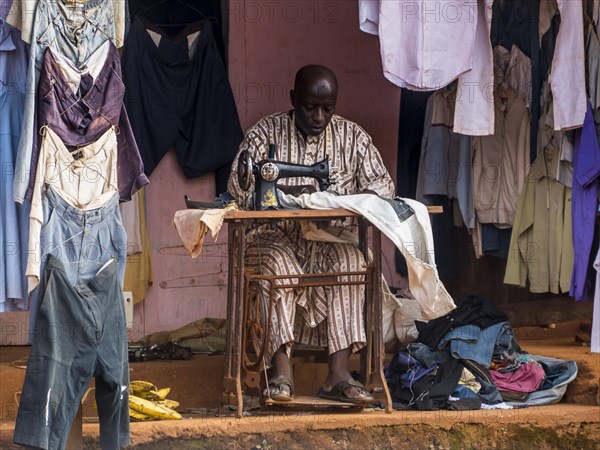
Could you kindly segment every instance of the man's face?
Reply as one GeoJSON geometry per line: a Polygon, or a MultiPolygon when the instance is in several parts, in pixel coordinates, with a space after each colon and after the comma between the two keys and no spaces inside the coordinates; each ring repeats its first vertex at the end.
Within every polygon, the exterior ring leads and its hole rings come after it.
{"type": "Polygon", "coordinates": [[[322,133],[329,123],[334,113],[337,99],[337,89],[330,84],[327,80],[322,80],[318,82],[303,88],[296,91],[292,90],[291,97],[295,112],[295,118],[297,125],[306,135],[318,135],[322,133]]]}

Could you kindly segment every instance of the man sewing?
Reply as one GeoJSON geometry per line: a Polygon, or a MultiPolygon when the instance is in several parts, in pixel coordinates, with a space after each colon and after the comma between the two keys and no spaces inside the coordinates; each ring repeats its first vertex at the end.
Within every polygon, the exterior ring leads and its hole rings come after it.
{"type": "MultiPolygon", "coordinates": [[[[334,114],[338,91],[337,77],[329,68],[317,65],[309,65],[300,69],[296,75],[294,88],[290,93],[293,111],[270,114],[248,130],[239,151],[249,150],[255,161],[266,159],[271,142],[276,145],[275,160],[298,164],[311,165],[329,157],[330,165],[336,169],[336,183],[332,188],[342,195],[369,192],[388,198],[394,197],[394,185],[378,151],[367,133],[356,124],[334,114]]],[[[361,383],[354,380],[349,370],[349,356],[367,345],[363,317],[364,285],[346,285],[296,289],[292,288],[275,290],[270,345],[265,352],[265,361],[271,366],[266,395],[277,401],[290,401],[295,393],[289,356],[292,345],[296,343],[327,347],[329,351],[329,373],[318,394],[322,398],[367,405],[374,399],[361,383]]],[[[364,270],[365,262],[359,249],[351,244],[311,241],[305,239],[297,222],[283,222],[274,228],[263,225],[247,234],[246,267],[264,274],[300,274],[310,272],[343,272],[364,270]]],[[[291,177],[280,180],[280,189],[290,195],[317,191],[317,181],[312,178],[291,177]]],[[[236,157],[229,180],[228,189],[241,207],[250,208],[253,189],[246,191],[239,186],[236,157]]],[[[260,286],[260,298],[263,308],[267,308],[269,297],[266,286],[260,286]]]]}

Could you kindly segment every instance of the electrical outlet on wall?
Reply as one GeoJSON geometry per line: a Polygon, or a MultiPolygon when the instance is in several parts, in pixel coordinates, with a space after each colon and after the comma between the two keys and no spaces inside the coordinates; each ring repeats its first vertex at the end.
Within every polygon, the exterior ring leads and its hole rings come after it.
{"type": "Polygon", "coordinates": [[[123,291],[123,297],[125,309],[125,316],[126,320],[127,328],[133,328],[133,307],[134,305],[132,293],[131,291],[123,291]]]}

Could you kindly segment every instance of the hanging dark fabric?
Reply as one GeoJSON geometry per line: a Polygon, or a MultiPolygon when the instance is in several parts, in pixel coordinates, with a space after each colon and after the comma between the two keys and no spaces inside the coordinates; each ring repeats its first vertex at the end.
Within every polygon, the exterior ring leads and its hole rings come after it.
{"type": "Polygon", "coordinates": [[[217,193],[224,192],[229,172],[229,165],[237,152],[243,137],[234,99],[225,68],[217,52],[209,20],[203,20],[189,25],[173,38],[165,35],[162,28],[140,17],[136,17],[125,43],[122,62],[125,87],[125,103],[144,164],[145,174],[150,175],[170,148],[174,147],[186,178],[194,178],[217,170],[217,193]]]}
{"type": "MultiPolygon", "coordinates": [[[[170,0],[129,0],[129,9],[132,19],[135,15],[139,14],[151,22],[158,24],[189,24],[207,18],[211,21],[215,42],[219,53],[225,65],[227,66],[227,54],[225,40],[223,31],[224,29],[222,17],[221,0],[184,0],[180,1],[170,0]]],[[[184,26],[171,26],[165,28],[166,34],[172,37],[181,31],[184,26]]]]}
{"type": "MultiPolygon", "coordinates": [[[[398,139],[397,164],[396,189],[398,197],[415,198],[418,172],[425,115],[427,101],[432,92],[420,92],[403,89],[401,93],[398,139]]],[[[396,249],[396,271],[406,276],[407,272],[406,263],[401,253],[396,249]]]]}

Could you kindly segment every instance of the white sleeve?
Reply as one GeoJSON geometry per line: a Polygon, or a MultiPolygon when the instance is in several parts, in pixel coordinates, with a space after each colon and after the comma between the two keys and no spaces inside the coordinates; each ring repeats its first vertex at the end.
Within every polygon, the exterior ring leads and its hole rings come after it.
{"type": "Polygon", "coordinates": [[[362,31],[374,35],[379,35],[379,6],[380,0],[358,0],[359,12],[359,26],[362,31]]]}

